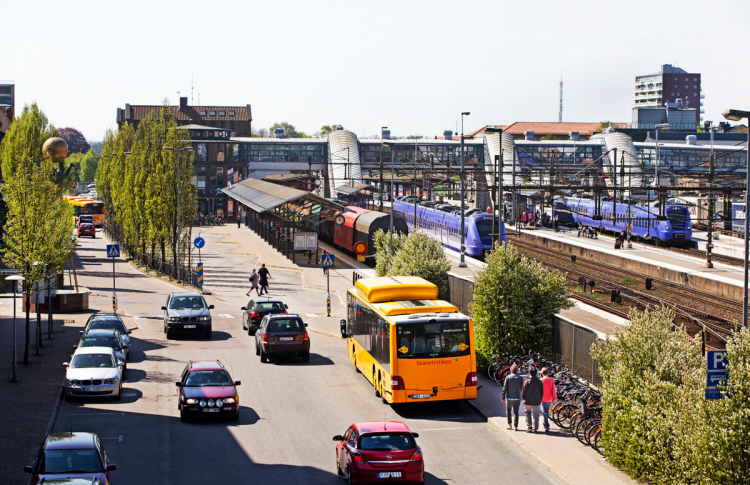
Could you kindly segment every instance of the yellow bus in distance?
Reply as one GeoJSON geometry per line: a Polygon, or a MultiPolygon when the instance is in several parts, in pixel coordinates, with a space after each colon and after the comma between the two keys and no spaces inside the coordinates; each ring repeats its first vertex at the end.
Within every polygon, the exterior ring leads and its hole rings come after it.
{"type": "Polygon", "coordinates": [[[75,219],[77,226],[78,218],[82,215],[91,215],[95,226],[100,227],[103,225],[105,211],[103,202],[81,197],[69,197],[68,199],[69,203],[73,206],[75,219]]]}
{"type": "Polygon", "coordinates": [[[377,396],[387,403],[398,403],[469,399],[475,399],[477,395],[477,382],[473,322],[447,301],[437,300],[438,288],[433,284],[419,277],[380,277],[359,279],[347,293],[347,319],[341,320],[341,332],[347,343],[349,357],[358,372],[363,373],[373,386],[377,396]]]}

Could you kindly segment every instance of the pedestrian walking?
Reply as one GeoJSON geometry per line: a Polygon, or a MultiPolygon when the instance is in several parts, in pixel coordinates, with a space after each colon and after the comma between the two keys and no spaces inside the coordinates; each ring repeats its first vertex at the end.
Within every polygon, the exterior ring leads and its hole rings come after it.
{"type": "Polygon", "coordinates": [[[521,222],[525,228],[527,221],[527,213],[528,212],[524,211],[521,216],[521,222]]]}
{"type": "Polygon", "coordinates": [[[258,296],[260,296],[258,285],[260,277],[261,276],[257,273],[255,268],[253,268],[252,271],[251,275],[249,279],[251,283],[251,289],[248,291],[246,295],[249,296],[253,289],[255,289],[258,296]]]}
{"type": "Polygon", "coordinates": [[[237,219],[237,224],[238,228],[241,228],[241,217],[240,212],[238,212],[237,219]]]}
{"type": "Polygon", "coordinates": [[[519,413],[522,394],[523,379],[518,373],[518,365],[512,364],[510,373],[505,379],[503,385],[502,398],[502,402],[506,404],[506,413],[508,424],[508,430],[513,429],[518,430],[519,413]]]}
{"type": "Polygon", "coordinates": [[[542,411],[544,419],[543,425],[545,429],[545,433],[548,433],[550,428],[549,419],[549,411],[552,404],[557,402],[557,393],[554,379],[549,374],[549,369],[546,367],[542,369],[542,379],[541,379],[543,387],[542,406],[542,411]]]}
{"type": "Polygon", "coordinates": [[[529,372],[530,378],[525,380],[523,384],[521,393],[525,411],[527,426],[527,432],[538,432],[541,406],[543,395],[543,385],[537,374],[537,368],[532,366],[529,372]],[[533,416],[533,429],[532,426],[532,414],[533,416]]]}
{"type": "Polygon", "coordinates": [[[258,272],[260,289],[259,295],[268,294],[268,289],[269,283],[268,281],[271,277],[270,273],[266,267],[264,262],[258,272]]]}

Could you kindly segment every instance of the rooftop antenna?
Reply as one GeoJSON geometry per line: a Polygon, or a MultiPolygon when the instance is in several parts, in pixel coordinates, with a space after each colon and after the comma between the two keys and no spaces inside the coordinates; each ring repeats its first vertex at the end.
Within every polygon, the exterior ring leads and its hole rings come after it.
{"type": "Polygon", "coordinates": [[[200,93],[198,93],[198,106],[200,106],[200,93]]]}
{"type": "Polygon", "coordinates": [[[191,74],[191,105],[194,105],[193,100],[194,82],[194,76],[195,75],[191,74]]]}
{"type": "Polygon", "coordinates": [[[560,84],[559,82],[560,89],[559,102],[559,122],[562,123],[563,119],[563,79],[561,74],[560,84]]]}

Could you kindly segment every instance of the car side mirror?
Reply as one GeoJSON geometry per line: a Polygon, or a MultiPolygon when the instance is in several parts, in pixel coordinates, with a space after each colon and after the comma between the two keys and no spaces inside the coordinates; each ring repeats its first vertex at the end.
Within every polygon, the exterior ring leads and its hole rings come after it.
{"type": "Polygon", "coordinates": [[[78,345],[79,344],[74,344],[73,347],[73,349],[77,349],[78,345]]]}
{"type": "Polygon", "coordinates": [[[115,464],[108,464],[106,467],[106,472],[115,471],[117,468],[115,464]]]}
{"type": "Polygon", "coordinates": [[[236,381],[235,380],[234,385],[237,386],[241,385],[241,381],[236,381]]]}
{"type": "Polygon", "coordinates": [[[133,331],[132,329],[128,329],[127,331],[126,329],[126,334],[130,335],[133,331]]]}
{"type": "Polygon", "coordinates": [[[286,304],[284,304],[284,308],[287,309],[288,309],[288,305],[286,304]]]}
{"type": "Polygon", "coordinates": [[[244,306],[240,308],[242,309],[241,310],[245,311],[246,309],[246,307],[244,306]]]}
{"type": "Polygon", "coordinates": [[[308,327],[308,323],[304,323],[304,327],[308,327]]]}
{"type": "Polygon", "coordinates": [[[340,322],[340,330],[342,338],[346,338],[347,337],[346,324],[347,323],[345,319],[341,319],[340,322]]]}
{"type": "Polygon", "coordinates": [[[165,311],[167,309],[166,306],[162,306],[161,309],[163,311],[165,311]]]}
{"type": "Polygon", "coordinates": [[[345,438],[341,435],[337,435],[333,437],[333,441],[343,441],[344,439],[345,438]]]}
{"type": "Polygon", "coordinates": [[[68,362],[64,362],[62,365],[64,366],[62,367],[68,367],[69,365],[69,363],[68,362]]]}
{"type": "Polygon", "coordinates": [[[178,381],[179,382],[175,382],[176,387],[182,387],[182,383],[178,381]]]}
{"type": "Polygon", "coordinates": [[[23,469],[25,473],[32,473],[33,471],[33,466],[24,466],[23,469]]]}
{"type": "Polygon", "coordinates": [[[412,433],[412,435],[414,438],[418,438],[419,436],[419,434],[417,433],[412,433]]]}
{"type": "Polygon", "coordinates": [[[209,305],[208,307],[209,311],[210,309],[214,309],[214,305],[209,305]]]}

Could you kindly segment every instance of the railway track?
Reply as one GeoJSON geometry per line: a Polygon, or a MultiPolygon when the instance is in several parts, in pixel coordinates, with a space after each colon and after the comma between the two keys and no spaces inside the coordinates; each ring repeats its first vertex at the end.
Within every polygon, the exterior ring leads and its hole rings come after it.
{"type": "MultiPolygon", "coordinates": [[[[711,257],[713,262],[719,262],[733,266],[743,267],[744,261],[741,259],[720,254],[712,253],[711,257]]],[[[701,259],[705,259],[706,255],[705,251],[693,248],[684,248],[668,247],[667,250],[694,257],[701,259]]]]}
{"type": "MultiPolygon", "coordinates": [[[[573,260],[569,254],[556,250],[535,245],[526,241],[514,240],[511,242],[523,253],[537,260],[546,267],[559,270],[565,275],[571,287],[579,286],[580,280],[595,281],[600,291],[617,292],[622,305],[639,309],[654,308],[664,304],[673,308],[677,315],[675,323],[684,325],[691,334],[700,332],[704,334],[707,345],[717,348],[723,348],[727,339],[731,335],[734,322],[741,314],[741,302],[652,277],[652,290],[639,291],[633,286],[642,286],[645,290],[645,277],[639,273],[603,263],[595,262],[578,257],[573,260]]],[[[573,296],[590,300],[598,307],[622,316],[628,313],[620,309],[607,305],[585,296],[581,297],[580,292],[571,290],[573,296]]]]}

